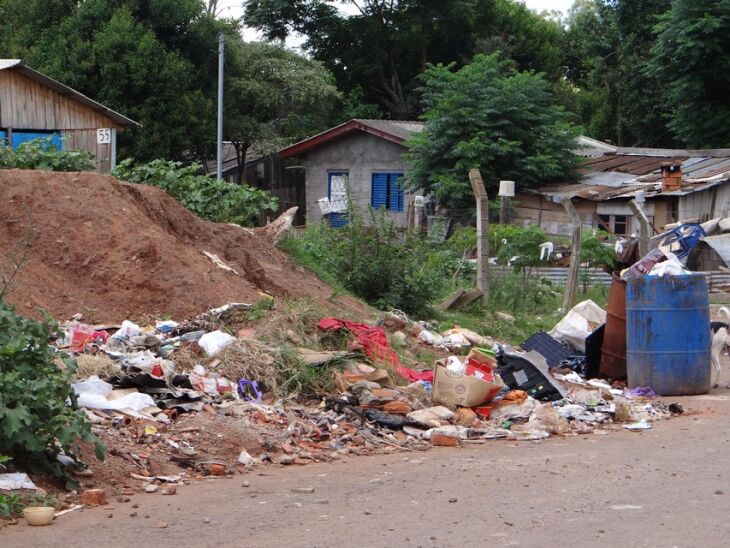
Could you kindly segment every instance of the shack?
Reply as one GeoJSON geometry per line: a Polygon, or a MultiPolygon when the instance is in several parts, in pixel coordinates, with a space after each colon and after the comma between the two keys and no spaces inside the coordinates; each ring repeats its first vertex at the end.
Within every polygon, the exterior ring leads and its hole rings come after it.
{"type": "Polygon", "coordinates": [[[116,164],[116,150],[117,132],[139,124],[73,89],[27,66],[19,59],[0,59],[0,138],[8,146],[15,148],[29,140],[46,137],[58,148],[73,150],[87,150],[95,157],[98,171],[107,172],[116,164]]]}
{"type": "MultiPolygon", "coordinates": [[[[665,226],[681,221],[703,222],[715,218],[728,216],[730,212],[730,149],[707,150],[642,149],[604,145],[596,155],[596,148],[591,148],[581,164],[582,178],[579,182],[569,182],[533,188],[518,187],[515,202],[513,222],[520,225],[538,224],[550,235],[570,235],[570,221],[560,201],[571,196],[576,209],[586,227],[599,228],[620,236],[629,236],[637,232],[638,225],[627,202],[641,196],[645,199],[644,210],[654,226],[655,233],[662,233],[665,226]]],[[[580,149],[577,154],[583,155],[580,149]]]]}

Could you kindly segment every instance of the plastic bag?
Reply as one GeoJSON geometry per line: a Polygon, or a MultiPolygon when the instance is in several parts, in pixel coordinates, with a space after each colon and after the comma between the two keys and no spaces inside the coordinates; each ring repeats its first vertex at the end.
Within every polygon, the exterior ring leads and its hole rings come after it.
{"type": "Polygon", "coordinates": [[[71,385],[77,395],[95,395],[105,397],[111,393],[113,389],[112,385],[100,379],[98,376],[94,375],[83,381],[71,385]]]}
{"type": "Polygon", "coordinates": [[[605,323],[606,319],[606,312],[594,302],[590,299],[576,304],[548,334],[556,339],[569,344],[585,354],[585,340],[596,328],[605,323]]]}
{"type": "Polygon", "coordinates": [[[213,356],[217,354],[233,342],[235,338],[229,334],[219,330],[218,330],[204,334],[197,342],[201,346],[208,356],[213,356]]]}
{"type": "Polygon", "coordinates": [[[648,275],[653,276],[672,276],[689,274],[689,272],[683,265],[679,259],[672,253],[667,253],[667,260],[654,265],[648,275]]]}

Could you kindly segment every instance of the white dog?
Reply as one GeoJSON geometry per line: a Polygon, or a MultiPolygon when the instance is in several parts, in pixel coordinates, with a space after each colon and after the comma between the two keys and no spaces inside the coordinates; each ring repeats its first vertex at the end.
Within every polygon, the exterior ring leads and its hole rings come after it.
{"type": "MultiPolygon", "coordinates": [[[[721,370],[721,364],[720,360],[721,354],[730,341],[728,334],[728,322],[711,322],[712,339],[711,350],[711,362],[715,369],[717,380],[714,384],[715,388],[719,386],[719,378],[721,370]]],[[[719,314],[723,316],[730,322],[730,309],[722,306],[719,310],[719,314]]]]}

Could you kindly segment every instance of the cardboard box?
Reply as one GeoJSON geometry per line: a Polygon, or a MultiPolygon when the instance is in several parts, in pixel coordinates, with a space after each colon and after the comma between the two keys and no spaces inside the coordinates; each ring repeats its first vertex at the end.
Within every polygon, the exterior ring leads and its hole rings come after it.
{"type": "Polygon", "coordinates": [[[483,368],[491,370],[493,374],[493,379],[489,381],[473,376],[448,370],[443,364],[437,362],[435,372],[433,388],[433,398],[435,402],[451,405],[457,405],[465,407],[473,407],[492,400],[502,389],[503,383],[496,371],[495,363],[490,357],[476,350],[472,350],[468,356],[461,359],[466,363],[471,359],[480,363],[483,368]]]}

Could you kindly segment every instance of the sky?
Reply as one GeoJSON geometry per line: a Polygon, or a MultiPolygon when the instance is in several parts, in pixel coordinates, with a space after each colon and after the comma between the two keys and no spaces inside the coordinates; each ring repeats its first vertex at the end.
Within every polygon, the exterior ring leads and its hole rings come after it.
{"type": "MultiPolygon", "coordinates": [[[[541,12],[546,10],[551,11],[556,10],[565,14],[573,4],[574,0],[522,0],[529,8],[537,12],[541,12]]],[[[240,17],[243,11],[242,6],[243,0],[219,0],[219,15],[222,17],[240,17]]],[[[259,33],[252,29],[247,29],[243,31],[245,40],[256,40],[260,38],[259,33]]],[[[301,41],[296,39],[292,39],[286,43],[291,47],[297,47],[301,41]]],[[[348,12],[354,8],[348,9],[344,8],[343,11],[348,12]]]]}

